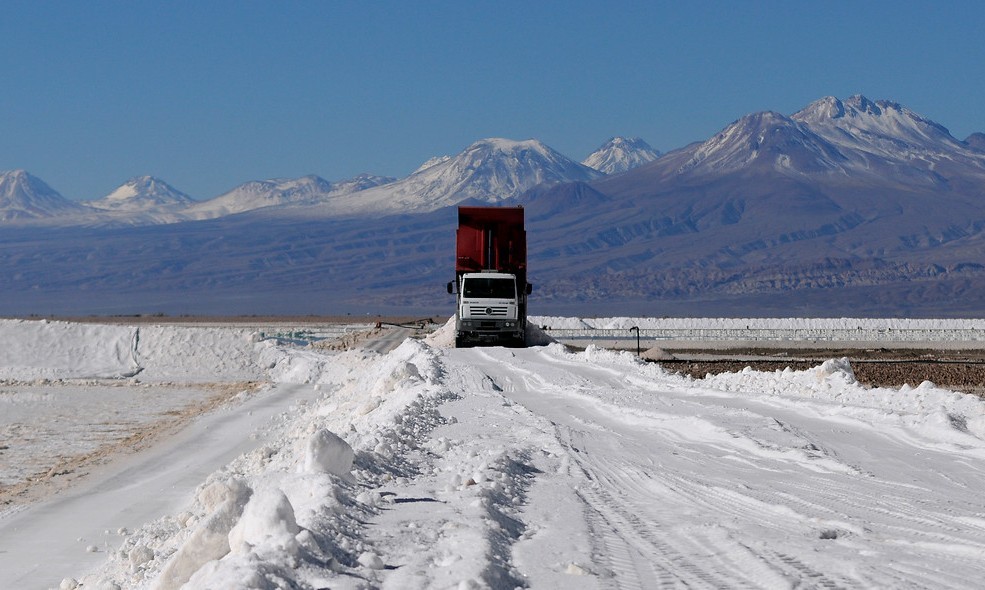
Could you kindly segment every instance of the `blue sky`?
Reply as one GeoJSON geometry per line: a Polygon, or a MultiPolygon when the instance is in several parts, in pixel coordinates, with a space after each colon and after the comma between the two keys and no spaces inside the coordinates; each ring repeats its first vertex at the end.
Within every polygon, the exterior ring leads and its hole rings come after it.
{"type": "Polygon", "coordinates": [[[71,199],[101,198],[134,175],[154,174],[196,198],[212,198],[247,180],[316,174],[335,181],[364,172],[404,177],[431,156],[456,153],[482,137],[537,138],[578,161],[613,135],[639,136],[664,152],[707,137],[744,114],[767,109],[790,114],[824,95],[893,99],[949,128],[958,139],[985,128],[985,45],[982,41],[985,2],[595,2],[213,2],[10,1],[3,4],[0,30],[0,170],[25,168],[71,199]]]}

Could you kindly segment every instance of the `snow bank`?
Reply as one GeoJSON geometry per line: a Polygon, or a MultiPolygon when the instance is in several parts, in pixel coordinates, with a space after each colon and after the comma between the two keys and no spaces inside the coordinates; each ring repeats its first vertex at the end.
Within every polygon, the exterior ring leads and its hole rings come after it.
{"type": "Polygon", "coordinates": [[[89,582],[112,582],[128,588],[145,587],[166,590],[183,586],[224,588],[335,587],[338,572],[362,576],[385,565],[365,542],[361,525],[386,502],[381,496],[363,493],[392,478],[400,456],[417,446],[415,440],[442,420],[434,408],[445,390],[435,385],[440,370],[432,347],[410,339],[387,356],[361,351],[328,353],[274,346],[261,346],[260,358],[275,381],[311,384],[324,392],[319,400],[280,417],[278,425],[272,426],[272,442],[243,455],[202,484],[186,513],[166,517],[131,534],[102,571],[90,577],[89,582]],[[139,559],[131,562],[129,555],[135,552],[139,559]]]}
{"type": "MultiPolygon", "coordinates": [[[[499,439],[477,434],[438,411],[459,399],[449,383],[441,351],[427,342],[408,340],[387,355],[358,350],[330,353],[275,346],[261,347],[260,360],[274,380],[311,386],[322,394],[315,402],[293,408],[270,427],[265,444],[243,455],[204,481],[184,513],[166,516],[131,533],[102,569],[85,580],[86,584],[116,584],[128,588],[202,588],[377,587],[384,579],[398,587],[476,587],[498,578],[502,587],[514,587],[520,582],[496,564],[508,561],[507,549],[530,470],[521,462],[532,437],[547,429],[546,423],[524,435],[491,427],[499,439]],[[380,526],[384,534],[376,539],[366,523],[386,518],[396,506],[414,508],[417,504],[431,516],[438,510],[442,526],[418,527],[414,522],[380,526]],[[384,491],[406,486],[414,475],[424,475],[429,487],[405,489],[400,493],[384,491]],[[429,436],[438,427],[449,428],[455,439],[429,436]],[[394,541],[396,530],[421,539],[394,541]],[[413,563],[398,573],[392,566],[413,563]]],[[[480,403],[489,419],[504,423],[523,409],[504,402],[492,384],[475,377],[483,386],[477,398],[461,399],[464,408],[480,403]]]]}
{"type": "Polygon", "coordinates": [[[0,341],[4,342],[0,349],[0,379],[22,380],[74,378],[120,378],[132,376],[141,369],[135,357],[136,329],[124,326],[96,325],[46,321],[0,320],[0,341]]]}
{"type": "Polygon", "coordinates": [[[262,378],[264,372],[258,363],[258,346],[255,335],[248,330],[231,328],[206,328],[171,326],[125,326],[45,321],[0,320],[0,379],[23,381],[46,379],[117,379],[137,376],[142,380],[197,382],[252,380],[262,378]]]}
{"type": "MultiPolygon", "coordinates": [[[[454,348],[455,344],[455,318],[453,315],[444,325],[426,337],[425,340],[428,344],[436,348],[454,348]]],[[[540,346],[549,344],[556,341],[532,320],[527,323],[525,334],[525,341],[528,346],[540,346]]]]}
{"type": "Polygon", "coordinates": [[[354,452],[350,445],[338,436],[327,429],[320,429],[309,438],[306,449],[304,468],[305,472],[318,472],[327,473],[342,477],[348,477],[354,461],[354,452]]]}
{"type": "Polygon", "coordinates": [[[453,315],[443,326],[425,337],[425,341],[432,346],[438,348],[454,348],[455,344],[455,331],[456,319],[453,315]]]}
{"type": "Polygon", "coordinates": [[[591,345],[580,353],[563,353],[566,357],[597,366],[608,366],[620,372],[639,372],[650,377],[656,383],[676,383],[678,388],[700,395],[736,395],[797,409],[807,403],[815,405],[817,412],[847,420],[870,423],[879,428],[886,426],[899,427],[930,446],[955,445],[978,450],[985,458],[985,400],[978,396],[943,389],[928,381],[915,385],[904,385],[899,388],[871,388],[858,383],[848,358],[830,359],[809,370],[756,371],[748,367],[739,372],[711,374],[699,379],[669,373],[657,364],[645,363],[630,352],[610,350],[591,345]]]}
{"type": "Polygon", "coordinates": [[[696,381],[701,387],[723,392],[764,395],[783,405],[795,406],[806,401],[823,406],[825,414],[882,425],[895,424],[931,445],[956,444],[979,449],[985,458],[985,400],[975,395],[961,393],[939,388],[928,380],[916,386],[904,385],[900,388],[869,388],[858,383],[848,358],[827,360],[817,367],[805,371],[779,370],[772,372],[755,371],[748,367],[741,372],[710,375],[696,381]]]}
{"type": "Polygon", "coordinates": [[[183,326],[141,326],[138,333],[136,352],[136,359],[143,370],[139,377],[144,380],[217,381],[234,381],[262,379],[264,372],[258,361],[259,353],[270,344],[258,343],[258,335],[251,330],[242,328],[206,328],[183,326]]]}
{"type": "MultiPolygon", "coordinates": [[[[199,500],[207,515],[180,547],[161,573],[153,586],[154,590],[175,590],[183,585],[205,565],[230,553],[230,533],[237,525],[246,505],[253,493],[240,479],[230,479],[223,482],[211,482],[199,494],[199,500]]],[[[130,568],[139,572],[153,562],[155,551],[146,544],[136,544],[127,552],[130,568]],[[139,555],[137,559],[131,558],[135,554],[139,555]]]]}

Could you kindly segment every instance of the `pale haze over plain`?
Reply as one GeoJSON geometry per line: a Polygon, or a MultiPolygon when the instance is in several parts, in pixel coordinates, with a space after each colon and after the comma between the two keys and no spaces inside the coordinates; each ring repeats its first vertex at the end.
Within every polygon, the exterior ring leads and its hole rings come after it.
{"type": "Polygon", "coordinates": [[[402,177],[432,156],[454,154],[482,137],[537,138],[578,161],[613,135],[639,136],[663,152],[706,138],[746,113],[768,109],[789,115],[822,96],[863,94],[872,99],[892,99],[947,127],[958,140],[985,129],[982,26],[985,22],[985,4],[978,2],[671,2],[406,3],[316,2],[15,2],[5,3],[0,24],[0,69],[5,77],[0,99],[0,170],[25,168],[71,199],[100,199],[132,176],[154,174],[197,199],[211,198],[249,180],[316,174],[336,181],[365,172],[402,177]]]}

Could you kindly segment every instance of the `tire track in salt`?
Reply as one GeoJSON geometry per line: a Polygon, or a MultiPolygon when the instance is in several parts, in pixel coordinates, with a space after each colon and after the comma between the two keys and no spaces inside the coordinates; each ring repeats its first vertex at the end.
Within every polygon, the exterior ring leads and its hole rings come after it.
{"type": "Polygon", "coordinates": [[[701,551],[684,552],[674,548],[687,540],[679,531],[672,531],[663,526],[661,516],[653,513],[652,506],[664,500],[673,503],[680,503],[676,498],[654,493],[651,475],[627,465],[607,461],[604,455],[601,460],[593,460],[594,453],[576,450],[590,446],[583,433],[568,431],[568,440],[563,442],[572,452],[572,457],[587,478],[599,484],[583,491],[582,496],[597,523],[593,528],[599,532],[606,551],[605,556],[612,567],[615,586],[620,588],[660,586],[664,587],[734,588],[759,587],[757,583],[740,579],[726,568],[722,568],[712,556],[731,553],[726,545],[714,546],[699,542],[701,551]],[[700,561],[692,556],[704,553],[700,561]]]}
{"type": "MultiPolygon", "coordinates": [[[[746,547],[722,534],[719,538],[666,528],[659,508],[666,505],[686,506],[680,494],[662,485],[654,476],[653,472],[620,459],[635,454],[619,448],[608,448],[626,433],[614,434],[593,421],[594,416],[575,416],[579,427],[557,425],[558,439],[584,477],[594,484],[580,489],[580,495],[586,503],[589,524],[599,537],[599,557],[607,562],[611,570],[611,583],[620,588],[659,587],[743,588],[774,585],[781,581],[774,567],[766,563],[746,547]],[[737,570],[754,572],[753,579],[745,579],[737,570]],[[686,551],[675,550],[676,545],[685,545],[686,551]]],[[[570,375],[551,374],[551,381],[541,376],[542,372],[521,367],[516,359],[510,358],[508,371],[517,378],[499,378],[500,381],[520,381],[523,385],[507,388],[506,393],[521,403],[529,402],[521,392],[563,397],[566,389],[598,388],[598,383],[584,378],[585,371],[570,375]]],[[[607,386],[612,384],[611,371],[601,371],[607,386]]],[[[491,363],[500,362],[492,353],[482,352],[491,363]]],[[[616,385],[626,386],[620,379],[616,385]]]]}
{"type": "Polygon", "coordinates": [[[974,453],[953,445],[922,445],[899,424],[847,411],[793,399],[779,405],[754,392],[718,392],[670,379],[665,389],[659,375],[627,365],[621,374],[609,355],[600,366],[551,349],[512,353],[482,351],[483,369],[514,385],[503,393],[555,424],[556,436],[581,476],[592,483],[580,489],[589,524],[598,536],[598,559],[613,571],[601,582],[616,587],[869,587],[975,587],[985,572],[985,508],[979,491],[984,476],[974,453]]]}

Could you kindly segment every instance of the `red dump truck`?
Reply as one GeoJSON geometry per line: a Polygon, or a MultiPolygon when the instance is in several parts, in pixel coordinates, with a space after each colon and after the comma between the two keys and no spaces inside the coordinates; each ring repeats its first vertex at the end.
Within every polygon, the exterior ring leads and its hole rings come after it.
{"type": "Polygon", "coordinates": [[[526,236],[524,225],[524,211],[522,207],[461,207],[459,209],[459,221],[456,240],[456,280],[447,284],[447,292],[456,294],[456,348],[477,344],[501,344],[511,346],[525,346],[527,299],[532,287],[527,281],[526,236]]]}

